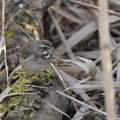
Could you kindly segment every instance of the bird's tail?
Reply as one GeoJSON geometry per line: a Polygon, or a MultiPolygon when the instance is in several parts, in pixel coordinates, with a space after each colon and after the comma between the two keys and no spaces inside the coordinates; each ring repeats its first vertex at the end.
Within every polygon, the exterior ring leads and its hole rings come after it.
{"type": "Polygon", "coordinates": [[[14,39],[15,43],[19,46],[23,46],[25,42],[25,40],[24,42],[21,38],[17,37],[15,38],[14,39]]]}

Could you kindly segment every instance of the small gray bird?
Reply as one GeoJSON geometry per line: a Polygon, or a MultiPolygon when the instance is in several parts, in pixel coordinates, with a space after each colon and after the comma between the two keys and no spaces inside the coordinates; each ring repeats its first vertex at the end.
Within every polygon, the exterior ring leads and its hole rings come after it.
{"type": "Polygon", "coordinates": [[[46,70],[50,67],[50,64],[53,58],[53,47],[51,43],[47,40],[33,41],[29,42],[25,42],[21,39],[17,37],[17,38],[14,39],[15,43],[19,46],[20,46],[20,64],[22,65],[23,69],[24,69],[29,73],[40,73],[46,70]]]}

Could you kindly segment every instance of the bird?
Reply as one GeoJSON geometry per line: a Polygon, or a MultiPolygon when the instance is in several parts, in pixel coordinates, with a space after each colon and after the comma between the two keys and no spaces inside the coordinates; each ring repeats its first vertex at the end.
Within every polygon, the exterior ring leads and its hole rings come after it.
{"type": "Polygon", "coordinates": [[[20,56],[19,60],[21,65],[22,65],[22,68],[28,72],[30,74],[40,73],[47,70],[49,68],[53,58],[53,47],[51,42],[47,40],[43,39],[38,41],[25,42],[25,41],[18,37],[17,37],[15,38],[14,39],[15,43],[20,47],[20,56]]]}

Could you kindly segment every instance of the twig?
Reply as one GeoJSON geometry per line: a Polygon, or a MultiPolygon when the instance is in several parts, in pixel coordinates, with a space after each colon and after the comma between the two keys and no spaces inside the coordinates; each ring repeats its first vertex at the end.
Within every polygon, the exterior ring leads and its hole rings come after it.
{"type": "Polygon", "coordinates": [[[103,1],[99,0],[98,1],[100,7],[99,11],[100,15],[99,20],[99,24],[100,40],[100,45],[102,58],[103,74],[104,81],[105,93],[106,110],[108,115],[107,118],[107,120],[115,120],[115,111],[114,90],[113,86],[112,71],[111,52],[110,54],[110,44],[111,40],[110,42],[109,29],[109,23],[108,10],[107,12],[108,6],[108,0],[103,1]]]}
{"type": "Polygon", "coordinates": [[[85,103],[78,100],[64,93],[57,90],[56,92],[62,95],[63,96],[64,96],[70,99],[71,100],[72,100],[90,109],[99,113],[104,114],[102,115],[106,115],[108,114],[95,108],[87,104],[85,104],[85,103]]]}
{"type": "Polygon", "coordinates": [[[6,23],[5,30],[7,29],[11,22],[16,16],[20,14],[21,10],[21,8],[17,13],[12,16],[9,15],[11,14],[7,14],[10,16],[10,19],[8,23],[6,23]]]}
{"type": "Polygon", "coordinates": [[[21,65],[19,66],[13,70],[11,74],[10,74],[8,79],[10,80],[14,73],[23,67],[21,65]]]}
{"type": "Polygon", "coordinates": [[[0,71],[4,63],[4,60],[3,60],[0,65],[0,71]]]}
{"type": "Polygon", "coordinates": [[[91,79],[91,77],[87,77],[87,78],[83,80],[79,80],[81,81],[77,83],[72,86],[67,87],[63,92],[65,92],[67,90],[71,89],[73,86],[82,84],[83,83],[91,79]]]}
{"type": "Polygon", "coordinates": [[[120,83],[120,56],[119,51],[120,53],[120,48],[118,49],[117,50],[117,61],[114,62],[114,66],[115,65],[117,65],[118,69],[117,70],[117,78],[116,82],[119,83],[120,83]],[[115,64],[115,63],[116,63],[117,64],[115,64]]]}
{"type": "MultiPolygon", "coordinates": [[[[116,50],[120,48],[120,44],[116,45],[111,51],[111,54],[116,50]]],[[[96,64],[101,61],[101,57],[100,57],[94,61],[96,64]]],[[[117,61],[113,64],[113,68],[115,66],[117,61]]]]}
{"type": "MultiPolygon", "coordinates": [[[[66,85],[61,75],[58,70],[57,67],[54,66],[54,64],[51,63],[51,66],[53,68],[54,71],[57,75],[61,82],[61,81],[65,89],[68,87],[66,85]]],[[[67,91],[68,92],[68,91],[67,91]]],[[[69,93],[68,94],[69,94],[69,93]]]]}
{"type": "MultiPolygon", "coordinates": [[[[58,68],[54,66],[55,65],[51,63],[51,67],[52,67],[54,71],[57,75],[61,82],[64,88],[67,89],[67,87],[62,76],[61,75],[58,68]]],[[[72,102],[73,104],[76,110],[77,110],[77,107],[75,103],[74,102],[73,100],[72,102]]],[[[69,92],[70,91],[66,90],[67,94],[69,94],[69,92]]]]}
{"type": "Polygon", "coordinates": [[[4,58],[6,71],[6,72],[7,86],[11,85],[9,83],[8,75],[8,71],[7,58],[6,47],[5,34],[5,0],[2,0],[2,35],[1,42],[3,43],[4,53],[4,58]]]}
{"type": "MultiPolygon", "coordinates": [[[[68,98],[69,99],[74,101],[92,110],[104,115],[107,115],[107,113],[97,109],[87,104],[85,104],[85,103],[78,100],[64,93],[57,90],[56,92],[68,98]]],[[[120,118],[116,117],[117,120],[120,120],[120,118]]]]}
{"type": "Polygon", "coordinates": [[[23,92],[19,93],[11,93],[4,96],[0,98],[0,102],[7,97],[19,95],[37,95],[37,93],[32,92],[28,93],[27,91],[27,93],[23,92]]]}
{"type": "Polygon", "coordinates": [[[33,39],[32,37],[33,36],[31,36],[20,26],[13,20],[12,21],[13,23],[25,33],[31,40],[35,41],[34,37],[33,39]]]}
{"type": "Polygon", "coordinates": [[[41,12],[36,12],[35,10],[36,21],[37,19],[38,25],[39,38],[42,39],[44,38],[44,30],[43,26],[42,19],[41,19],[43,15],[43,12],[39,11],[41,12]]]}
{"type": "MultiPolygon", "coordinates": [[[[95,6],[90,4],[79,1],[71,0],[69,0],[70,2],[81,5],[87,7],[97,10],[100,10],[100,7],[95,6]]],[[[107,10],[110,14],[115,15],[120,17],[120,13],[110,10],[107,9],[107,10]]]]}
{"type": "Polygon", "coordinates": [[[78,24],[82,25],[83,24],[81,20],[78,18],[70,14],[64,10],[62,10],[62,9],[58,7],[52,6],[51,9],[55,11],[57,13],[70,20],[78,24]]]}
{"type": "MultiPolygon", "coordinates": [[[[89,9],[93,14],[93,15],[95,18],[96,25],[98,25],[98,22],[97,21],[99,17],[98,11],[95,10],[90,8],[91,7],[88,7],[89,9]]],[[[91,0],[90,1],[88,0],[88,3],[89,3],[93,6],[94,6],[94,2],[95,1],[91,0]]]]}
{"type": "MultiPolygon", "coordinates": [[[[52,20],[56,27],[57,31],[58,32],[63,43],[68,50],[72,52],[72,51],[69,45],[68,44],[66,39],[62,31],[56,21],[51,10],[49,8],[48,10],[49,14],[52,20]]],[[[72,54],[68,53],[69,57],[73,59],[74,59],[74,56],[72,54]]]]}
{"type": "Polygon", "coordinates": [[[11,90],[10,86],[9,86],[5,88],[5,91],[4,89],[0,95],[0,103],[10,91],[11,90]]]}

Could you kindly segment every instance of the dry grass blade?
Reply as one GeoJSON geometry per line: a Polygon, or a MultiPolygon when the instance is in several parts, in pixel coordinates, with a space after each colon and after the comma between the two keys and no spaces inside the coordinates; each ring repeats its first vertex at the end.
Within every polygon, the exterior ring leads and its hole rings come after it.
{"type": "Polygon", "coordinates": [[[97,27],[95,22],[91,22],[89,23],[79,30],[69,38],[68,37],[68,42],[71,48],[72,47],[73,47],[85,38],[92,33],[97,30],[97,27]]]}
{"type": "MultiPolygon", "coordinates": [[[[70,1],[77,4],[91,8],[96,10],[100,10],[100,8],[96,6],[89,4],[79,1],[68,0],[70,1]]],[[[120,16],[120,13],[110,10],[107,10],[109,13],[117,16],[120,16]]]]}
{"type": "MultiPolygon", "coordinates": [[[[67,87],[62,76],[61,77],[60,71],[57,67],[53,66],[55,65],[51,63],[51,66],[60,80],[63,85],[63,86],[66,90],[67,87]]],[[[74,102],[72,101],[73,104],[76,109],[76,106],[74,102]]],[[[67,91],[67,94],[69,94],[69,91],[67,91]]]]}
{"type": "Polygon", "coordinates": [[[108,114],[95,108],[87,104],[85,104],[85,103],[78,100],[70,96],[66,95],[66,94],[59,91],[55,91],[58,93],[61,95],[62,95],[68,98],[69,99],[74,101],[86,107],[87,107],[92,110],[104,115],[106,115],[108,114]]]}
{"type": "Polygon", "coordinates": [[[66,87],[67,89],[67,87],[61,75],[58,70],[54,65],[54,64],[51,63],[51,66],[60,80],[62,83],[65,89],[66,87]]]}
{"type": "Polygon", "coordinates": [[[22,31],[32,40],[35,41],[35,39],[30,36],[21,26],[19,26],[12,18],[12,22],[22,31]]]}
{"type": "MultiPolygon", "coordinates": [[[[95,22],[94,21],[89,23],[83,27],[70,37],[69,37],[67,41],[68,41],[68,43],[72,49],[75,45],[76,45],[82,41],[88,36],[95,32],[95,30],[96,32],[98,28],[95,22]]],[[[120,17],[112,16],[110,16],[110,23],[114,23],[115,22],[120,21],[120,17]]],[[[62,45],[61,45],[60,48],[64,46],[62,45]]],[[[63,54],[66,52],[62,53],[63,54]]]]}
{"type": "MultiPolygon", "coordinates": [[[[28,93],[30,92],[24,93],[26,92],[22,92],[20,93],[12,93],[5,95],[0,98],[0,102],[7,97],[9,97],[19,95],[37,95],[37,93],[32,92],[28,93]]],[[[8,87],[8,89],[9,89],[9,88],[8,87]]]]}
{"type": "Polygon", "coordinates": [[[0,94],[0,103],[10,91],[11,89],[12,88],[8,87],[0,94]]]}
{"type": "MultiPolygon", "coordinates": [[[[104,115],[107,115],[107,113],[97,109],[87,104],[85,104],[85,103],[78,100],[70,96],[66,95],[66,94],[61,92],[57,90],[56,92],[59,93],[59,94],[64,96],[71,100],[72,100],[78,103],[79,104],[80,104],[92,110],[104,115]]],[[[120,118],[116,117],[117,120],[120,120],[120,118]]]]}
{"type": "MultiPolygon", "coordinates": [[[[75,87],[74,86],[79,85],[91,79],[91,77],[88,77],[88,78],[84,79],[77,83],[71,84],[71,86],[64,90],[64,93],[65,91],[75,87]]],[[[64,76],[63,77],[64,79],[68,79],[70,81],[70,79],[77,81],[77,79],[74,78],[72,78],[70,76],[64,74],[64,76]],[[66,77],[65,77],[66,76],[66,77]],[[69,78],[69,79],[68,78],[69,78]]]]}
{"type": "Polygon", "coordinates": [[[4,46],[0,48],[0,54],[1,56],[1,52],[5,50],[5,47],[4,46]]]}
{"type": "MultiPolygon", "coordinates": [[[[66,40],[66,39],[63,33],[56,20],[51,10],[49,8],[48,10],[49,14],[56,27],[58,33],[60,37],[62,42],[69,51],[72,52],[72,51],[66,40]]],[[[72,54],[68,53],[69,57],[73,59],[74,59],[74,56],[72,54]]]]}
{"type": "Polygon", "coordinates": [[[81,8],[73,7],[75,6],[71,6],[67,8],[70,9],[74,14],[80,18],[84,25],[92,21],[93,21],[93,17],[91,15],[87,10],[81,8]]]}
{"type": "Polygon", "coordinates": [[[77,112],[72,119],[73,120],[83,120],[81,119],[85,116],[83,115],[89,114],[85,111],[88,111],[88,108],[84,106],[82,106],[77,112]]]}
{"type": "Polygon", "coordinates": [[[79,21],[81,20],[76,17],[68,13],[64,10],[61,9],[57,7],[52,6],[51,9],[53,10],[64,17],[78,24],[83,24],[82,21],[79,21]]]}
{"type": "MultiPolygon", "coordinates": [[[[8,87],[10,85],[8,77],[8,69],[7,58],[6,47],[5,34],[5,0],[2,0],[2,35],[1,42],[2,44],[1,45],[3,45],[4,50],[3,48],[4,52],[4,59],[6,71],[7,85],[8,87]]],[[[1,47],[2,47],[3,46],[1,46],[1,47]]]]}
{"type": "MultiPolygon", "coordinates": [[[[80,57],[76,56],[77,58],[77,60],[61,59],[60,59],[62,62],[71,63],[76,65],[83,69],[83,71],[85,71],[89,76],[94,77],[95,76],[97,71],[95,63],[91,60],[80,57]]],[[[58,57],[58,59],[59,59],[59,58],[58,57]]]]}
{"type": "Polygon", "coordinates": [[[14,73],[23,67],[21,66],[19,66],[13,70],[11,74],[10,74],[8,79],[10,80],[14,73]]]}
{"type": "MultiPolygon", "coordinates": [[[[3,45],[3,39],[1,39],[3,37],[0,37],[0,47],[1,49],[3,45]]],[[[1,55],[1,50],[0,53],[1,55]]]]}
{"type": "Polygon", "coordinates": [[[1,69],[4,63],[4,60],[3,60],[0,65],[0,69],[1,69]]]}
{"type": "Polygon", "coordinates": [[[117,65],[117,69],[118,67],[117,72],[117,81],[116,79],[117,83],[120,83],[120,62],[119,64],[120,60],[120,53],[119,55],[120,51],[120,47],[118,50],[117,48],[117,59],[116,63],[118,63],[114,65],[117,65]]]}
{"type": "Polygon", "coordinates": [[[99,90],[103,89],[103,84],[99,85],[101,84],[97,85],[86,84],[84,85],[77,85],[71,86],[71,89],[81,89],[90,91],[92,90],[101,89],[99,90]]]}
{"type": "MultiPolygon", "coordinates": [[[[78,80],[73,77],[72,77],[64,72],[60,70],[59,71],[60,73],[64,79],[70,86],[69,88],[68,86],[68,88],[64,90],[64,92],[70,89],[72,85],[73,86],[77,84],[80,84],[81,82],[81,84],[89,80],[90,80],[91,77],[85,78],[87,79],[81,80],[81,81],[77,83],[78,80]]],[[[84,101],[88,101],[90,98],[87,94],[86,92],[85,94],[85,91],[81,89],[73,89],[74,92],[82,97],[84,101]]],[[[95,104],[92,102],[90,101],[87,103],[96,108],[97,108],[95,104]]]]}
{"type": "Polygon", "coordinates": [[[77,58],[85,62],[87,65],[89,69],[89,74],[92,78],[93,77],[96,75],[97,71],[96,65],[93,61],[82,57],[76,56],[77,58]]]}

